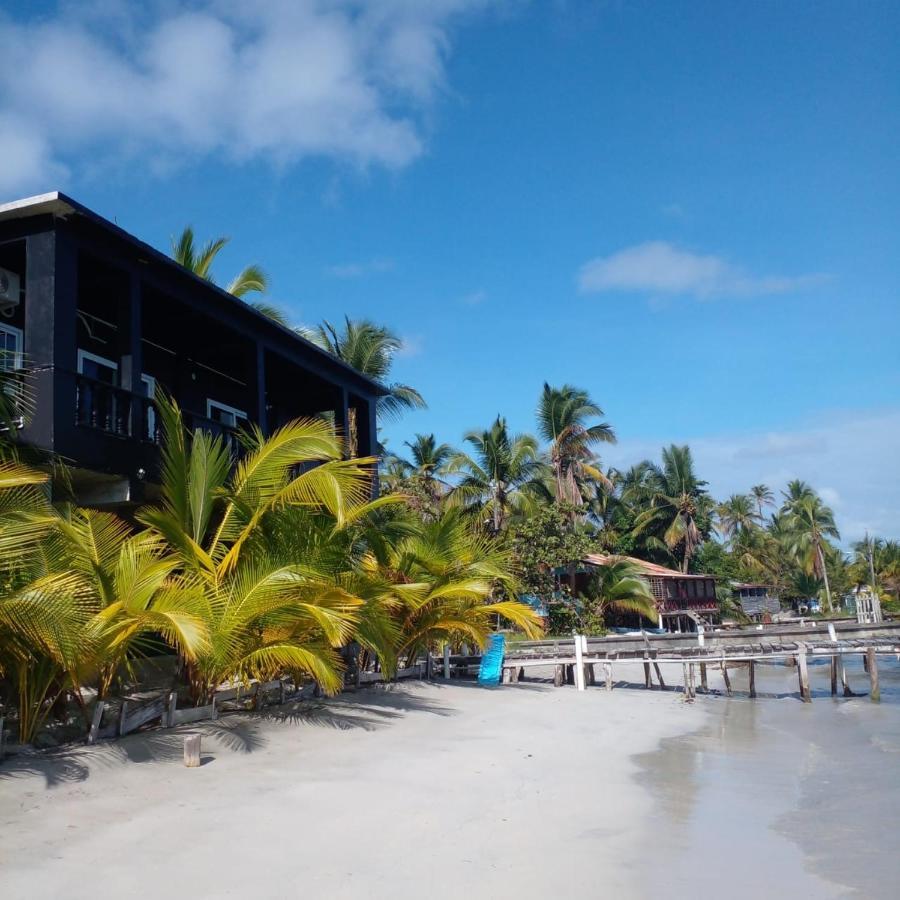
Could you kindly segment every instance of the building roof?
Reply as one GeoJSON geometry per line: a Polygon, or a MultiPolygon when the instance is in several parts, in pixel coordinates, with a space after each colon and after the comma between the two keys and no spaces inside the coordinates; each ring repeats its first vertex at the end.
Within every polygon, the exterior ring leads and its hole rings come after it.
{"type": "Polygon", "coordinates": [[[388,391],[386,387],[315,344],[292,329],[274,321],[249,305],[206,279],[201,278],[166,255],[100,215],[59,191],[56,191],[17,200],[0,205],[0,222],[44,215],[50,215],[56,218],[79,216],[132,245],[143,254],[160,263],[179,271],[183,275],[219,295],[221,301],[239,307],[255,318],[266,327],[283,333],[313,352],[327,359],[329,364],[338,366],[366,384],[374,395],[386,395],[388,391]]]}
{"type": "Polygon", "coordinates": [[[705,579],[716,578],[712,575],[684,573],[650,562],[629,556],[619,556],[608,554],[588,554],[583,561],[588,564],[600,566],[605,566],[618,559],[624,559],[638,566],[645,575],[663,578],[694,579],[705,579]]]}

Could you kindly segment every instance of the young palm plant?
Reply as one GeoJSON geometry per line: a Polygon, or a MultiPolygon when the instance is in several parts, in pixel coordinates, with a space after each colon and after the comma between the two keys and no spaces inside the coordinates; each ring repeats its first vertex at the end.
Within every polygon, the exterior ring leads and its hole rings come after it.
{"type": "Polygon", "coordinates": [[[221,439],[196,431],[189,444],[179,408],[165,397],[157,400],[164,437],[161,453],[162,502],[159,507],[141,512],[138,519],[179,558],[179,569],[190,587],[199,593],[209,644],[185,665],[195,699],[205,701],[219,683],[234,679],[267,678],[284,672],[311,676],[329,693],[342,685],[340,658],[335,649],[350,640],[365,600],[347,590],[319,553],[298,554],[288,542],[270,537],[279,530],[279,517],[306,512],[305,528],[315,532],[320,546],[363,513],[392,501],[392,497],[369,503],[374,458],[342,460],[341,445],[332,427],[321,420],[297,420],[266,438],[256,429],[245,435],[246,453],[236,467],[221,439]]]}
{"type": "Polygon", "coordinates": [[[659,615],[655,600],[647,582],[641,575],[641,570],[635,563],[625,557],[613,557],[589,579],[586,591],[582,598],[588,613],[594,620],[601,620],[611,611],[635,613],[655,624],[659,615]]]}
{"type": "Polygon", "coordinates": [[[470,521],[456,508],[429,522],[408,519],[396,532],[397,539],[366,555],[362,564],[372,592],[380,597],[382,607],[391,609],[398,638],[396,649],[398,658],[414,661],[420,653],[450,643],[471,642],[483,648],[499,617],[506,620],[534,638],[542,631],[541,621],[529,606],[514,599],[497,599],[513,596],[516,587],[511,556],[492,538],[473,530],[470,521]]]}

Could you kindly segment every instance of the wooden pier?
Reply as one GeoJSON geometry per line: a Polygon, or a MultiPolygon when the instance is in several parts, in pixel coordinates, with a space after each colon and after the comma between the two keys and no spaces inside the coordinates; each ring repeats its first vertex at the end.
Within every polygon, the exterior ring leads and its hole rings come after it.
{"type": "MultiPolygon", "coordinates": [[[[530,669],[553,667],[555,685],[573,684],[579,689],[602,681],[608,691],[613,689],[616,662],[643,662],[645,688],[666,689],[662,667],[675,668],[674,676],[666,675],[671,683],[681,682],[686,699],[694,699],[698,690],[707,691],[710,669],[721,673],[727,695],[733,694],[729,669],[748,669],[749,697],[756,698],[756,664],[776,662],[796,666],[799,698],[810,703],[809,663],[815,659],[829,659],[831,695],[852,696],[844,663],[848,657],[861,656],[870,682],[869,698],[879,701],[878,656],[900,656],[900,623],[861,624],[849,622],[832,623],[817,621],[800,625],[701,631],[692,634],[660,635],[646,633],[592,638],[577,635],[570,639],[509,644],[503,665],[503,684],[522,680],[530,669]]],[[[451,658],[470,665],[476,662],[475,658],[451,658]]]]}

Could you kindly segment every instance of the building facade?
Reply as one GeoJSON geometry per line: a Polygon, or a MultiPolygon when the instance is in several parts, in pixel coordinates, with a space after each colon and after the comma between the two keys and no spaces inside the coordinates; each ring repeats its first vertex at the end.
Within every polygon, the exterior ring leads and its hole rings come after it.
{"type": "Polygon", "coordinates": [[[266,433],[295,418],[326,415],[346,437],[347,456],[369,456],[377,453],[376,404],[385,389],[289,329],[282,326],[65,195],[52,193],[0,206],[0,346],[4,368],[25,369],[30,409],[20,426],[19,442],[52,453],[73,466],[73,486],[80,502],[97,505],[139,502],[157,477],[159,432],[153,397],[158,386],[166,390],[182,408],[187,426],[220,435],[236,449],[239,428],[253,422],[266,433]]]}

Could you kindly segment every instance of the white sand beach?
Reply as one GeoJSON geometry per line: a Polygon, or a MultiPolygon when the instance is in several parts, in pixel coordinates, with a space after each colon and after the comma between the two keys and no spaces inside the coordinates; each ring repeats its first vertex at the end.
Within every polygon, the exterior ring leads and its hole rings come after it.
{"type": "MultiPolygon", "coordinates": [[[[726,701],[709,698],[687,705],[676,692],[592,688],[583,693],[535,682],[493,689],[455,680],[448,685],[413,682],[276,709],[266,716],[231,715],[201,728],[152,731],[93,748],[79,747],[31,759],[9,758],[0,770],[0,862],[5,896],[40,898],[156,898],[173,893],[188,897],[540,898],[558,896],[640,898],[668,887],[671,896],[691,896],[690,884],[709,886],[738,873],[730,898],[755,897],[774,880],[808,896],[844,896],[834,885],[805,870],[801,849],[772,830],[760,791],[757,809],[747,802],[755,786],[711,781],[719,805],[706,799],[690,809],[702,779],[702,746],[689,741],[714,733],[726,701]],[[197,770],[182,766],[182,736],[202,730],[204,764],[197,770]],[[749,861],[767,858],[768,872],[749,861]]],[[[751,745],[737,737],[733,750],[744,754],[751,745]]],[[[777,779],[759,790],[783,790],[777,779]]]]}

